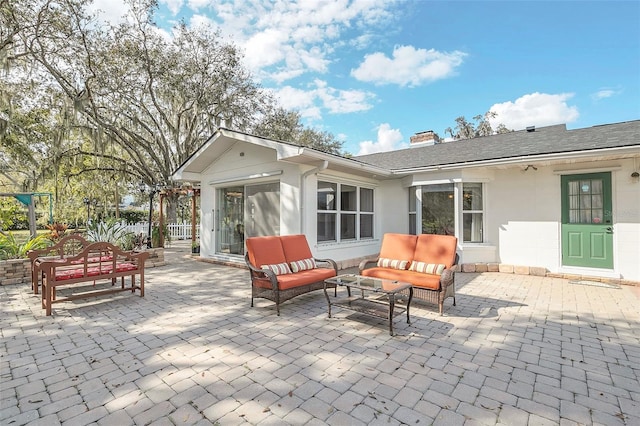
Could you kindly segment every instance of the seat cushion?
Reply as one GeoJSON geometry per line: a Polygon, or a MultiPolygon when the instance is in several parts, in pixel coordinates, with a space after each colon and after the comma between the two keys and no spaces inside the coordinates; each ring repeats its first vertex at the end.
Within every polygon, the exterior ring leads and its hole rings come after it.
{"type": "Polygon", "coordinates": [[[412,261],[413,259],[417,239],[416,235],[387,233],[384,234],[379,257],[382,258],[397,260],[403,260],[412,261]]]}
{"type": "Polygon", "coordinates": [[[424,288],[432,290],[436,290],[440,289],[440,275],[427,274],[411,271],[404,271],[395,269],[376,267],[367,269],[363,270],[361,274],[364,276],[385,279],[394,280],[409,283],[416,287],[424,288]]]}
{"type": "Polygon", "coordinates": [[[318,268],[302,271],[294,274],[278,276],[278,285],[281,290],[284,290],[324,280],[336,276],[335,270],[327,268],[318,268]]]}
{"type": "Polygon", "coordinates": [[[415,252],[413,260],[430,264],[444,264],[448,269],[452,266],[455,260],[457,245],[457,238],[453,236],[428,234],[422,234],[417,237],[417,243],[415,248],[415,252]]]}
{"type": "Polygon", "coordinates": [[[287,263],[290,263],[311,258],[313,257],[311,252],[305,235],[301,234],[289,235],[280,237],[284,253],[287,263]]]}
{"type": "Polygon", "coordinates": [[[270,265],[274,264],[287,263],[281,242],[280,237],[276,236],[265,236],[261,237],[251,237],[246,240],[246,244],[250,262],[256,267],[259,268],[263,265],[270,265]]]}

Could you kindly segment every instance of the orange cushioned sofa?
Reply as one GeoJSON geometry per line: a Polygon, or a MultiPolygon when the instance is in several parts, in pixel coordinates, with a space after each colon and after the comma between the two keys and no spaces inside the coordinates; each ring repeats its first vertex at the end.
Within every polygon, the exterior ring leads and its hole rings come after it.
{"type": "Polygon", "coordinates": [[[378,278],[396,280],[412,284],[415,298],[438,304],[440,316],[443,314],[444,300],[449,297],[453,297],[453,303],[455,307],[455,294],[454,271],[453,266],[457,265],[459,257],[456,252],[457,244],[457,238],[453,236],[428,234],[414,235],[387,233],[383,237],[380,253],[377,258],[363,260],[359,266],[359,275],[378,278]]]}
{"type": "MultiPolygon", "coordinates": [[[[251,237],[246,240],[247,252],[245,256],[245,262],[249,268],[252,287],[251,307],[254,307],[254,298],[265,298],[275,302],[277,315],[280,315],[280,303],[293,298],[299,295],[324,288],[324,280],[336,276],[338,271],[336,262],[330,259],[317,259],[312,256],[306,237],[306,235],[298,235],[251,237]]],[[[326,286],[335,288],[335,284],[326,286]]]]}

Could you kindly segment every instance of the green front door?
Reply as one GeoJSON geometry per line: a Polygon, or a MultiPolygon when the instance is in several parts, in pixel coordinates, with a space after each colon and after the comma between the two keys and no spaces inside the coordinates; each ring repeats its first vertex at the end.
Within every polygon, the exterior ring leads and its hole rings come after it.
{"type": "Polygon", "coordinates": [[[572,266],[613,269],[613,234],[611,188],[611,173],[601,173],[561,176],[562,190],[562,262],[564,266],[572,266]]]}

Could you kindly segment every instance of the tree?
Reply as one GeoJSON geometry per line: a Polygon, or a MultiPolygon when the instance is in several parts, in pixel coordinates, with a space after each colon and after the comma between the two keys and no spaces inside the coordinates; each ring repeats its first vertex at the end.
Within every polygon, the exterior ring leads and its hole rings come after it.
{"type": "MultiPolygon", "coordinates": [[[[189,28],[183,23],[176,25],[169,36],[151,22],[158,3],[154,0],[128,0],[130,11],[126,20],[114,27],[100,22],[87,12],[88,0],[0,0],[0,65],[9,65],[14,72],[29,76],[28,82],[38,95],[35,102],[49,96],[57,102],[49,102],[50,108],[61,112],[49,124],[51,130],[45,139],[48,148],[36,156],[32,147],[33,139],[27,135],[13,139],[15,151],[24,150],[25,155],[32,154],[32,164],[42,164],[49,176],[58,174],[61,167],[77,176],[89,172],[121,173],[129,186],[139,181],[171,187],[170,175],[185,160],[221,125],[237,130],[311,145],[333,153],[342,146],[330,134],[302,128],[299,115],[279,109],[269,94],[256,84],[242,63],[243,58],[236,46],[223,40],[219,33],[207,27],[189,28]],[[72,172],[62,163],[73,156],[73,166],[84,166],[72,172]],[[267,125],[270,120],[281,120],[278,132],[267,125]],[[94,156],[96,160],[87,165],[87,156],[94,156]]],[[[1,84],[0,130],[18,127],[13,99],[20,90],[13,90],[6,80],[1,84]]],[[[175,218],[175,197],[169,197],[168,217],[175,218]]]]}
{"type": "Polygon", "coordinates": [[[453,129],[450,127],[445,130],[445,134],[449,134],[454,140],[469,139],[496,134],[512,132],[507,127],[500,123],[495,131],[492,127],[489,120],[497,117],[497,113],[489,111],[482,115],[477,115],[472,118],[476,123],[475,125],[467,121],[463,115],[455,119],[456,123],[456,127],[453,129]]]}
{"type": "Polygon", "coordinates": [[[289,111],[283,108],[275,108],[272,112],[263,118],[254,128],[254,133],[260,136],[276,140],[295,143],[302,146],[311,147],[321,151],[338,155],[342,154],[342,149],[343,143],[339,141],[329,132],[324,132],[309,128],[305,128],[301,123],[301,117],[299,113],[294,111],[289,111]]]}

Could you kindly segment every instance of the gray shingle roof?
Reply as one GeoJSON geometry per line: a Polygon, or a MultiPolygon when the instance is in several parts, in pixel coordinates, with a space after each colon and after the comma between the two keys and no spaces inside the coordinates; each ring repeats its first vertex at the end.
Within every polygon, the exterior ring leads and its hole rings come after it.
{"type": "Polygon", "coordinates": [[[393,151],[353,157],[354,160],[392,170],[398,170],[472,162],[515,158],[547,154],[564,153],[632,146],[640,146],[640,120],[570,130],[566,130],[566,125],[559,125],[537,128],[532,133],[525,130],[490,136],[393,151]]]}

